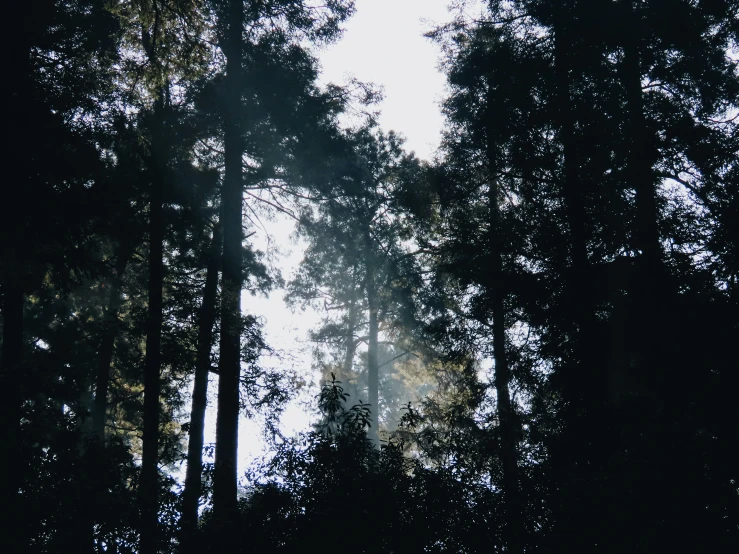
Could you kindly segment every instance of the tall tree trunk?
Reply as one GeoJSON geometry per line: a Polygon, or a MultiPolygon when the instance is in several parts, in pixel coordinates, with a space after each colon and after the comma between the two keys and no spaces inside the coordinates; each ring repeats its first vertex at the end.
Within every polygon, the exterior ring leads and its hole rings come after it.
{"type": "MultiPolygon", "coordinates": [[[[506,346],[505,278],[503,271],[503,249],[499,206],[498,202],[499,194],[497,179],[497,151],[493,140],[494,131],[490,125],[487,131],[487,141],[486,150],[489,175],[488,203],[489,211],[489,269],[490,281],[487,288],[490,296],[493,328],[494,385],[497,398],[497,410],[500,433],[500,453],[503,470],[503,491],[506,513],[506,537],[507,551],[512,554],[520,554],[522,550],[522,535],[523,531],[518,464],[518,424],[510,394],[510,370],[506,346]]],[[[492,112],[493,106],[489,97],[488,110],[492,112]]]]}
{"type": "Polygon", "coordinates": [[[236,517],[237,501],[237,460],[240,374],[240,343],[242,268],[242,166],[243,144],[240,121],[241,116],[242,58],[242,34],[244,22],[243,0],[230,0],[224,50],[227,57],[226,70],[226,105],[223,119],[224,127],[225,171],[222,196],[223,252],[222,285],[222,313],[217,416],[215,468],[213,502],[215,517],[230,529],[236,517]]]}
{"type": "Polygon", "coordinates": [[[163,316],[163,247],[164,229],[163,198],[167,149],[163,148],[164,88],[163,86],[155,105],[154,127],[152,138],[150,221],[149,284],[149,294],[144,385],[143,445],[141,479],[139,492],[140,516],[140,554],[156,554],[158,539],[158,463],[159,421],[161,386],[161,340],[163,316]]]}
{"type": "Polygon", "coordinates": [[[110,372],[114,353],[115,340],[118,333],[118,314],[121,304],[122,283],[123,277],[132,249],[132,245],[126,241],[119,246],[119,250],[114,269],[114,274],[111,280],[111,290],[107,308],[104,315],[104,329],[98,353],[98,365],[95,380],[95,396],[93,402],[91,417],[91,434],[104,444],[110,372]]]}
{"type": "Polygon", "coordinates": [[[192,551],[194,533],[197,527],[199,502],[201,494],[202,460],[208,380],[211,366],[210,357],[212,345],[218,278],[218,272],[221,250],[221,239],[220,224],[216,223],[214,227],[207,265],[206,279],[199,319],[197,354],[191,410],[186,474],[181,519],[182,536],[181,541],[182,553],[192,551]]]}
{"type": "Polygon", "coordinates": [[[642,365],[653,368],[657,358],[655,347],[659,342],[658,335],[663,332],[663,322],[658,321],[660,291],[668,283],[660,283],[662,276],[662,253],[658,225],[659,216],[654,175],[652,167],[656,152],[650,140],[644,110],[644,100],[642,87],[641,50],[644,33],[639,15],[634,8],[633,0],[622,0],[622,6],[626,13],[627,29],[623,37],[624,56],[622,72],[629,121],[628,174],[631,186],[635,189],[636,205],[636,227],[635,231],[636,245],[641,252],[638,267],[638,278],[634,304],[639,312],[636,324],[637,350],[641,353],[643,360],[642,365]]]}
{"type": "Polygon", "coordinates": [[[356,343],[354,337],[354,333],[356,325],[357,312],[356,299],[356,290],[353,289],[349,302],[347,332],[345,340],[346,342],[346,349],[343,367],[344,374],[344,378],[348,378],[353,367],[353,362],[356,351],[356,343]]]}
{"type": "Polygon", "coordinates": [[[368,228],[365,233],[366,267],[366,281],[365,285],[367,297],[369,316],[368,365],[368,401],[370,405],[370,427],[368,435],[376,449],[380,449],[379,434],[379,375],[378,352],[378,302],[375,281],[375,260],[373,254],[373,246],[368,228]]]}
{"type": "Polygon", "coordinates": [[[654,175],[652,167],[655,152],[650,144],[644,109],[644,102],[642,86],[641,57],[641,26],[638,16],[633,7],[633,0],[627,0],[629,28],[624,35],[623,81],[626,97],[629,121],[629,150],[628,169],[631,183],[636,192],[637,225],[636,240],[650,271],[657,271],[661,259],[661,249],[658,226],[658,213],[654,175]]]}

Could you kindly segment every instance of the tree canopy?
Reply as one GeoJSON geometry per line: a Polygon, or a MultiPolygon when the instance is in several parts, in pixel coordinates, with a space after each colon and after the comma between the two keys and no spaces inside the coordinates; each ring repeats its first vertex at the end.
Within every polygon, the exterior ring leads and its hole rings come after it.
{"type": "Polygon", "coordinates": [[[1,541],[8,551],[44,554],[355,551],[373,553],[733,552],[739,547],[739,422],[734,409],[739,373],[735,351],[739,330],[739,4],[736,0],[461,0],[450,7],[449,19],[425,35],[439,47],[447,88],[440,106],[446,123],[434,158],[422,161],[406,149],[402,135],[377,124],[375,83],[322,83],[319,49],[338,40],[356,8],[353,0],[117,0],[32,0],[9,3],[6,19],[18,32],[9,40],[4,98],[9,120],[5,197],[0,206],[1,366],[3,463],[1,541]],[[297,319],[310,309],[320,321],[309,335],[313,361],[297,369],[263,329],[270,317],[249,300],[270,293],[270,302],[286,302],[297,319]],[[293,226],[302,257],[293,275],[281,274],[265,220],[293,226]],[[239,424],[244,415],[261,423],[267,454],[239,472],[239,424]],[[304,431],[286,434],[280,415],[304,399],[304,431]]]}

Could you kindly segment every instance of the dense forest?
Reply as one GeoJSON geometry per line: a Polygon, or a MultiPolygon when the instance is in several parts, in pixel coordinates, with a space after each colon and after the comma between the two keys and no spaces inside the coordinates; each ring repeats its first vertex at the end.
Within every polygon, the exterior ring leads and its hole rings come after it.
{"type": "Polygon", "coordinates": [[[353,0],[29,0],[6,3],[6,178],[0,216],[2,503],[0,550],[9,553],[295,553],[299,552],[434,553],[722,553],[739,552],[739,363],[735,348],[739,343],[739,0],[459,0],[426,38],[438,45],[446,81],[443,140],[432,160],[420,160],[405,148],[402,136],[378,125],[378,83],[322,84],[318,52],[338,40],[355,9],[353,0]],[[310,333],[313,365],[299,370],[263,362],[275,349],[263,331],[270,314],[253,311],[248,299],[281,288],[296,317],[313,308],[322,320],[310,333]],[[257,240],[265,219],[294,222],[305,254],[295,275],[283,275],[257,240]],[[270,453],[244,472],[239,469],[239,421],[257,417],[270,453]],[[280,414],[301,393],[313,399],[306,432],[283,433],[280,414]],[[209,401],[216,414],[214,441],[205,431],[209,401]],[[306,389],[311,372],[321,383],[306,389]]]}

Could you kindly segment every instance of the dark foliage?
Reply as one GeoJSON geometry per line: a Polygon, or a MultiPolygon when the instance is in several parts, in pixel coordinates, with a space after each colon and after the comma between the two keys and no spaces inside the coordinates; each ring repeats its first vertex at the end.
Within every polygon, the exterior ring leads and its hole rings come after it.
{"type": "Polygon", "coordinates": [[[455,3],[451,21],[428,34],[443,50],[442,67],[448,80],[443,141],[432,163],[405,152],[400,135],[380,130],[368,110],[378,94],[368,83],[320,86],[317,46],[337,40],[355,5],[352,0],[120,0],[33,0],[7,3],[6,20],[18,33],[7,41],[3,97],[10,131],[0,223],[2,502],[2,551],[44,554],[351,551],[371,553],[575,553],[733,552],[739,550],[738,370],[734,348],[739,337],[739,2],[732,0],[518,0],[455,3]],[[293,371],[263,361],[282,354],[262,333],[266,314],[254,313],[243,291],[263,295],[284,284],[292,306],[319,310],[323,320],[312,333],[315,372],[322,384],[302,435],[283,437],[279,416],[304,385],[293,371]],[[307,248],[298,271],[287,284],[253,237],[276,215],[294,218],[307,248]],[[270,452],[241,477],[236,468],[241,416],[260,418],[270,452]],[[207,443],[206,410],[217,380],[216,443],[207,443]],[[345,126],[347,112],[366,115],[354,128],[345,126]]]}

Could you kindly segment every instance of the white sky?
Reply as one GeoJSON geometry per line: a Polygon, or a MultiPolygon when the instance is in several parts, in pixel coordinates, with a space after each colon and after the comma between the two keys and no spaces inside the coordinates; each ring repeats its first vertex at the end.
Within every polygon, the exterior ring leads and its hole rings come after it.
{"type": "MultiPolygon", "coordinates": [[[[342,40],[318,53],[323,71],[321,82],[342,84],[352,77],[384,87],[384,99],[380,105],[380,124],[384,131],[394,130],[407,138],[406,149],[427,160],[438,145],[443,121],[438,107],[444,91],[444,76],[436,70],[440,53],[437,46],[422,35],[436,24],[450,19],[446,7],[450,0],[357,0],[355,16],[346,24],[342,40]]],[[[313,312],[293,313],[283,303],[284,289],[272,291],[269,298],[253,297],[245,293],[241,298],[244,312],[263,316],[266,320],[265,332],[268,345],[295,355],[294,361],[264,360],[266,365],[283,363],[298,370],[307,377],[310,373],[310,346],[306,341],[307,331],[319,322],[319,316],[313,312]]],[[[283,276],[287,280],[297,268],[302,256],[300,245],[291,244],[292,222],[284,216],[266,225],[271,236],[272,245],[277,244],[284,255],[280,264],[283,276]]],[[[242,418],[239,431],[239,474],[243,475],[248,463],[263,452],[260,423],[242,418]]],[[[311,418],[296,404],[292,404],[283,418],[285,433],[307,429],[311,418]]],[[[211,380],[209,391],[210,403],[206,420],[206,444],[215,440],[215,396],[217,381],[211,380]]],[[[264,248],[268,245],[262,241],[257,248],[264,248]]]]}
{"type": "Polygon", "coordinates": [[[384,130],[396,130],[407,138],[407,150],[413,150],[420,158],[427,158],[438,145],[442,119],[438,106],[444,90],[444,76],[436,70],[440,52],[437,46],[423,36],[424,32],[449,19],[446,7],[450,0],[356,0],[356,15],[346,25],[346,31],[342,40],[326,49],[320,56],[324,81],[343,83],[350,74],[363,82],[372,82],[384,88],[385,99],[381,106],[380,124],[384,130]]]}

